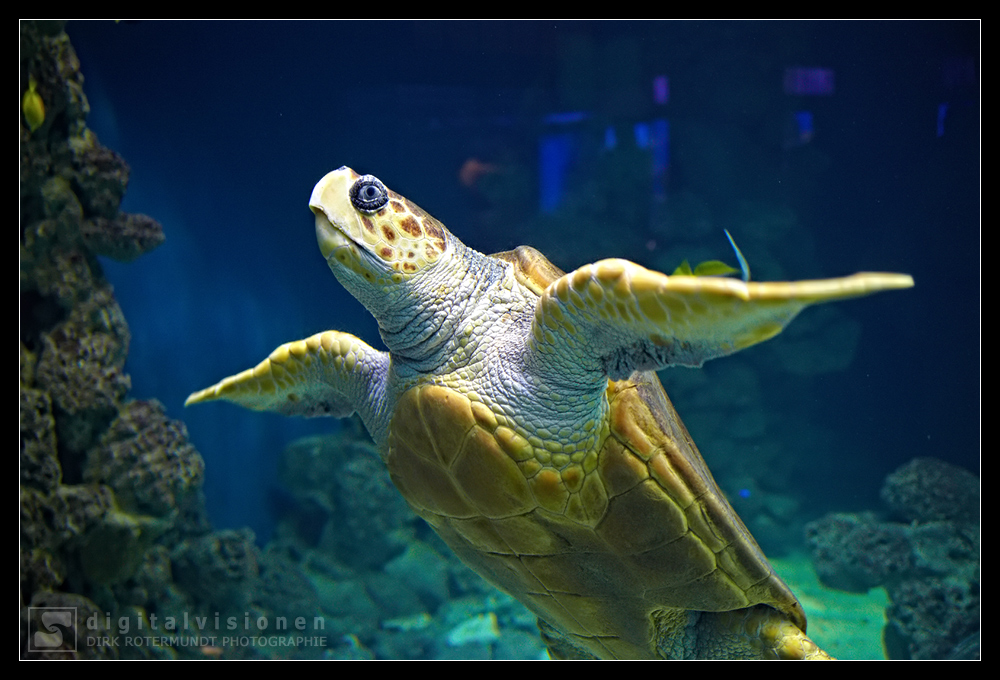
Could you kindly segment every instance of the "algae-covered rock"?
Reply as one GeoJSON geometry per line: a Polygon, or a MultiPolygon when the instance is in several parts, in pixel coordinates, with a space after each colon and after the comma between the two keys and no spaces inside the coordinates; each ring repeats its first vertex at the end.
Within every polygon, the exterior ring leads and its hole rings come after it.
{"type": "Polygon", "coordinates": [[[83,573],[93,584],[106,584],[120,581],[133,575],[143,561],[146,553],[152,547],[155,540],[169,528],[169,523],[155,518],[113,510],[104,517],[102,522],[90,532],[80,550],[80,562],[83,573]]]}
{"type": "Polygon", "coordinates": [[[250,602],[258,574],[259,552],[255,545],[253,532],[248,529],[238,531],[230,530],[222,531],[186,541],[176,547],[172,555],[172,569],[177,582],[196,598],[224,610],[239,610],[250,602]]]}
{"type": "MultiPolygon", "coordinates": [[[[170,569],[156,569],[168,545],[207,532],[201,489],[205,462],[188,442],[184,425],[168,419],[158,402],[124,402],[131,383],[124,367],[130,341],[128,326],[97,258],[99,254],[127,261],[163,242],[162,228],[150,217],[121,213],[120,204],[128,183],[129,167],[118,154],[102,146],[86,126],[87,105],[79,63],[60,22],[21,22],[21,82],[26,104],[21,126],[20,242],[20,463],[21,553],[22,655],[28,658],[117,658],[121,631],[108,629],[107,621],[143,617],[149,610],[196,614],[195,598],[176,586],[170,569]],[[31,607],[74,608],[78,618],[69,626],[34,620],[31,607]],[[40,632],[41,649],[32,645],[40,632]]],[[[137,653],[140,658],[173,658],[174,649],[150,649],[137,653]]]]}
{"type": "Polygon", "coordinates": [[[120,214],[114,219],[95,217],[84,222],[81,229],[81,237],[85,245],[96,254],[105,256],[121,262],[130,262],[159,246],[165,239],[161,225],[150,216],[134,214],[120,214]]]}
{"type": "Polygon", "coordinates": [[[161,517],[177,514],[187,497],[197,492],[203,482],[204,472],[204,461],[187,439],[187,432],[183,423],[166,417],[162,404],[155,400],[147,401],[133,401],[123,406],[102,437],[100,444],[92,449],[88,455],[84,475],[85,480],[108,484],[113,489],[123,508],[137,512],[161,517]]]}
{"type": "Polygon", "coordinates": [[[48,392],[34,388],[35,356],[29,352],[22,341],[20,345],[21,366],[20,415],[21,446],[20,454],[21,484],[49,493],[60,484],[62,474],[56,447],[55,421],[52,412],[51,398],[48,392]]]}

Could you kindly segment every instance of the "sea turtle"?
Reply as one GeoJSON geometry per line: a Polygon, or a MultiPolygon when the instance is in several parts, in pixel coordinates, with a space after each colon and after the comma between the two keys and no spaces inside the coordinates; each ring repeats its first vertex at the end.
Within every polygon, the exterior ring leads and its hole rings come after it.
{"type": "Polygon", "coordinates": [[[534,611],[553,657],[612,658],[826,658],[806,634],[805,613],[722,494],[653,371],[672,365],[697,366],[775,336],[806,305],[913,285],[911,276],[868,272],[838,279],[781,283],[749,283],[731,278],[659,274],[623,259],[602,260],[565,274],[529,246],[488,257],[466,246],[433,217],[374,177],[343,167],[324,176],[310,197],[320,251],[338,280],[376,317],[387,351],[377,350],[352,335],[332,330],[280,346],[259,365],[189,396],[187,404],[222,399],[253,409],[293,415],[345,417],[357,411],[374,440],[395,483],[415,512],[426,520],[467,565],[534,611]]]}

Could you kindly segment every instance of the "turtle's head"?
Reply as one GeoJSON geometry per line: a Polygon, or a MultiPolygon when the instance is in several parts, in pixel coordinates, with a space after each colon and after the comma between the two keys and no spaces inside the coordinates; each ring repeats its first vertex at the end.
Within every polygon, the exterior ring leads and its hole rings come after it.
{"type": "Polygon", "coordinates": [[[391,298],[403,295],[413,280],[449,258],[458,243],[442,224],[407,199],[388,189],[373,175],[360,175],[346,166],[325,175],[314,188],[309,205],[316,217],[316,235],[321,252],[331,269],[344,286],[372,311],[371,303],[377,300],[383,305],[391,298]]]}

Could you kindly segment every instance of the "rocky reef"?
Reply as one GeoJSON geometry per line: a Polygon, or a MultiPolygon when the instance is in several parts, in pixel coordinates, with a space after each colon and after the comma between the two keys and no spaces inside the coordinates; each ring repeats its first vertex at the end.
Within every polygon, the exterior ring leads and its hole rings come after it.
{"type": "Polygon", "coordinates": [[[814,565],[822,583],[848,592],[866,592],[869,588],[885,587],[890,599],[883,637],[887,657],[898,659],[979,658],[980,605],[980,574],[979,479],[965,470],[933,458],[916,458],[887,476],[880,495],[886,507],[885,513],[831,514],[805,527],[814,565]]]}
{"type": "Polygon", "coordinates": [[[127,322],[102,271],[98,255],[129,263],[164,242],[163,228],[152,218],[119,211],[130,173],[126,161],[102,145],[86,126],[88,107],[78,60],[60,22],[22,22],[20,67],[24,116],[21,123],[20,226],[20,593],[22,658],[76,659],[319,655],[315,649],[223,644],[217,631],[259,630],[258,623],[294,613],[298,617],[317,615],[314,594],[304,584],[292,598],[293,584],[302,582],[278,555],[260,554],[251,531],[212,531],[205,512],[202,491],[205,463],[188,439],[185,424],[169,418],[159,402],[129,400],[130,379],[124,368],[131,338],[127,322]]]}

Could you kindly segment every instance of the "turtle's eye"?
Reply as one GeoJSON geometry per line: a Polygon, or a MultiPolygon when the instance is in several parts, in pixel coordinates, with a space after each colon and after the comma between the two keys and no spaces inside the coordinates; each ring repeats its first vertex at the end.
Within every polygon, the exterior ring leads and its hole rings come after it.
{"type": "Polygon", "coordinates": [[[388,202],[388,192],[384,185],[375,177],[371,175],[364,175],[353,184],[349,193],[352,204],[359,210],[370,213],[378,211],[388,202]]]}

